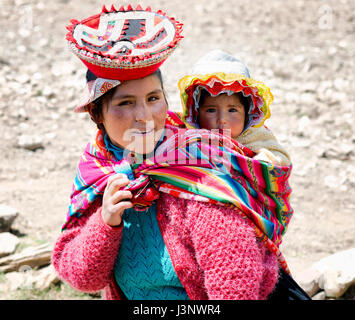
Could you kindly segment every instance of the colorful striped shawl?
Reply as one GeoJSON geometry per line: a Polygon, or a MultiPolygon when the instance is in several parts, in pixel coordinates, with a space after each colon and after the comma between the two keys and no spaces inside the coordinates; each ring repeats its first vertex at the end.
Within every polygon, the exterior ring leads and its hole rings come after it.
{"type": "Polygon", "coordinates": [[[258,237],[265,242],[267,247],[278,255],[283,268],[287,271],[287,265],[278,249],[293,212],[289,202],[289,198],[291,191],[288,181],[291,171],[291,166],[278,166],[253,159],[250,151],[232,139],[218,132],[200,129],[188,129],[178,128],[166,125],[164,141],[157,147],[153,157],[135,163],[133,158],[127,158],[117,161],[105,146],[102,132],[99,130],[94,141],[88,144],[80,161],[71,196],[71,202],[63,230],[85,213],[93,201],[103,195],[109,176],[118,172],[126,174],[133,181],[125,188],[133,192],[141,189],[152,183],[158,191],[168,193],[178,197],[201,201],[205,201],[235,208],[254,228],[258,237]]]}

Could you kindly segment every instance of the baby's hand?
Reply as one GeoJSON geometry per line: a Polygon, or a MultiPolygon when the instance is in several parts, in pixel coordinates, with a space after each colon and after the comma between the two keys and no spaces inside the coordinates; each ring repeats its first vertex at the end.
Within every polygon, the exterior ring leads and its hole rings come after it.
{"type": "Polygon", "coordinates": [[[132,199],[132,193],[129,191],[119,190],[129,184],[129,180],[125,174],[115,174],[109,178],[106,188],[104,192],[102,206],[102,218],[105,223],[111,226],[117,226],[121,224],[122,220],[122,215],[125,209],[132,208],[133,206],[132,202],[128,199],[132,199]]]}

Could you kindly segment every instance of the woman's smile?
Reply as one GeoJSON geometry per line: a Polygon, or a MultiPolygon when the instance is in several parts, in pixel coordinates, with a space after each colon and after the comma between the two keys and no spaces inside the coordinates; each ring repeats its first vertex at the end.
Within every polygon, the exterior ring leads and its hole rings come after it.
{"type": "Polygon", "coordinates": [[[131,133],[134,134],[143,136],[148,135],[152,133],[154,133],[154,129],[150,129],[146,130],[135,130],[131,133]]]}

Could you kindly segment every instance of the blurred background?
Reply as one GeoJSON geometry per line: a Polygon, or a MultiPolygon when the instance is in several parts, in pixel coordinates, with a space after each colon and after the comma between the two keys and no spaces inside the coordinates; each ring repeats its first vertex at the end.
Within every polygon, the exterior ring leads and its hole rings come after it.
{"type": "MultiPolygon", "coordinates": [[[[127,1],[113,2],[118,7],[127,4],[149,6],[154,10],[160,9],[184,23],[184,39],[162,68],[170,109],[180,111],[180,101],[177,84],[179,79],[187,73],[198,58],[213,49],[221,49],[242,59],[248,67],[252,78],[262,81],[271,88],[274,98],[271,108],[271,118],[266,122],[281,143],[290,153],[293,163],[291,186],[293,190],[291,201],[295,212],[281,247],[294,277],[298,279],[306,269],[319,260],[332,254],[355,247],[355,133],[354,129],[355,85],[355,2],[344,0],[317,1],[313,0],[228,1],[216,0],[182,1],[127,1]]],[[[59,234],[66,215],[72,185],[80,155],[94,132],[95,127],[86,114],[74,114],[73,109],[81,97],[85,84],[85,66],[68,50],[65,37],[70,18],[80,20],[100,12],[104,3],[110,9],[112,2],[55,0],[48,2],[40,0],[0,0],[0,130],[1,134],[0,153],[0,212],[13,212],[15,216],[8,230],[4,229],[0,236],[9,236],[15,244],[11,254],[21,254],[25,249],[49,252],[59,234]]],[[[22,268],[6,269],[4,259],[11,255],[6,252],[0,260],[0,299],[97,299],[100,295],[84,295],[73,290],[67,285],[51,277],[51,285],[46,287],[34,285],[25,276],[35,276],[46,264],[22,264],[22,268]]]]}

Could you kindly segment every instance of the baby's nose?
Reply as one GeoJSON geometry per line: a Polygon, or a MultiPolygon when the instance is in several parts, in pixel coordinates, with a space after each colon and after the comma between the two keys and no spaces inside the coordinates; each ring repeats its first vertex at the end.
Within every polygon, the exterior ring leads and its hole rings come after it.
{"type": "Polygon", "coordinates": [[[229,121],[228,120],[228,116],[224,115],[225,114],[221,114],[219,117],[219,124],[222,125],[227,125],[229,121]]]}

